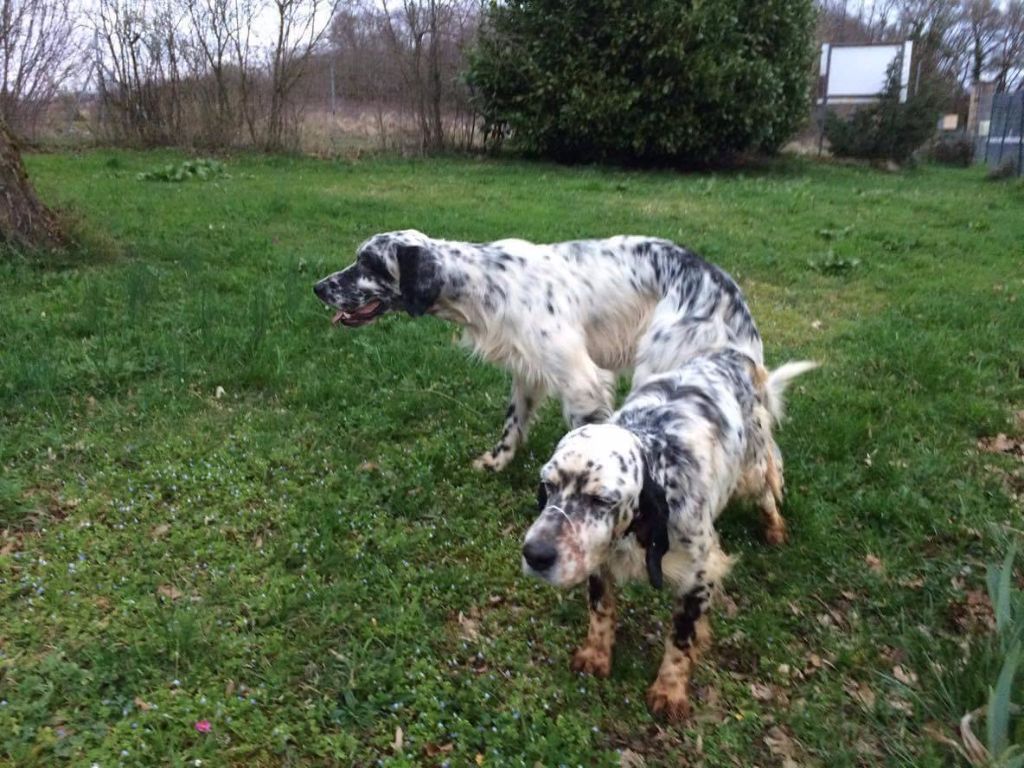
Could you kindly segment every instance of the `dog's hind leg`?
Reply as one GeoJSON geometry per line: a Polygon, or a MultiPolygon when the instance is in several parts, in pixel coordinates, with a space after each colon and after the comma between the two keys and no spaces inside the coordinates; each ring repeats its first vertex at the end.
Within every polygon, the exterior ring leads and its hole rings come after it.
{"type": "Polygon", "coordinates": [[[751,493],[760,508],[765,540],[769,545],[780,545],[786,541],[786,522],[778,510],[783,500],[783,462],[781,452],[772,434],[770,416],[764,408],[757,408],[756,429],[752,431],[751,437],[756,463],[754,470],[755,477],[751,493]]]}
{"type": "Polygon", "coordinates": [[[589,627],[586,641],[575,653],[571,662],[571,670],[606,678],[610,674],[612,653],[614,643],[616,606],[613,580],[610,574],[590,575],[588,585],[589,627]]]}
{"type": "Polygon", "coordinates": [[[474,461],[473,466],[480,470],[501,471],[513,458],[517,449],[526,439],[530,423],[538,405],[544,397],[544,388],[517,376],[513,381],[511,396],[501,437],[495,447],[481,455],[474,461]]]}
{"type": "Polygon", "coordinates": [[[783,497],[783,487],[781,453],[773,439],[769,438],[769,443],[765,461],[764,483],[760,496],[759,503],[764,530],[765,539],[769,544],[776,545],[784,543],[787,537],[785,520],[779,512],[778,507],[783,497]]]}
{"type": "Polygon", "coordinates": [[[786,523],[779,511],[783,498],[783,469],[781,452],[771,432],[770,416],[765,408],[759,406],[755,411],[750,430],[750,442],[744,470],[733,496],[751,499],[759,508],[766,543],[779,546],[786,541],[786,523]]]}

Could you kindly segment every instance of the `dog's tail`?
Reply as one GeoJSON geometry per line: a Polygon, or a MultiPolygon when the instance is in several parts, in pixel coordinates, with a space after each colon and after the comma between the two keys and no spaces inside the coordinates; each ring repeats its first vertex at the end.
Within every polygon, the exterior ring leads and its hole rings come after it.
{"type": "Polygon", "coordinates": [[[771,372],[764,369],[759,369],[758,384],[764,399],[764,405],[768,410],[774,423],[780,422],[784,416],[785,407],[784,394],[791,381],[801,375],[818,367],[819,363],[812,361],[788,362],[771,372]]]}

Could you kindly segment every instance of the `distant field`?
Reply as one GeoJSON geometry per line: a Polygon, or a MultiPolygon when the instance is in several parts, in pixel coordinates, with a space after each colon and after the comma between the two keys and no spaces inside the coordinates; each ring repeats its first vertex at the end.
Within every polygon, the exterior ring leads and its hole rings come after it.
{"type": "Polygon", "coordinates": [[[628,172],[470,159],[326,161],[248,156],[227,159],[227,177],[176,184],[136,180],[136,173],[181,160],[176,154],[101,151],[27,158],[44,199],[73,207],[92,230],[117,240],[124,252],[60,264],[0,258],[0,764],[134,766],[619,765],[623,749],[641,755],[649,766],[945,766],[957,758],[934,737],[984,701],[996,671],[985,640],[984,569],[1024,527],[1013,489],[1024,490],[1020,459],[977,451],[977,439],[1015,430],[1011,414],[1024,408],[1024,187],[985,181],[980,172],[926,168],[898,175],[788,161],[747,173],[704,175],[628,172]],[[587,629],[584,595],[559,593],[519,574],[518,548],[534,512],[535,475],[563,430],[557,407],[546,408],[526,450],[503,475],[478,475],[469,462],[496,437],[507,396],[505,375],[452,347],[450,325],[394,315],[358,332],[334,329],[310,290],[316,277],[349,263],[359,242],[373,232],[407,227],[450,238],[486,241],[512,235],[542,241],[627,233],[660,235],[688,244],[738,277],[763,332],[769,364],[812,357],[825,365],[795,386],[780,442],[786,457],[791,544],[775,550],[761,544],[754,510],[730,509],[721,521],[725,549],[740,556],[727,587],[733,606],[714,615],[715,644],[695,674],[695,719],[685,728],[659,728],[642,701],[659,663],[669,599],[639,584],[625,592],[612,676],[600,681],[571,674],[567,659],[587,629]]]}

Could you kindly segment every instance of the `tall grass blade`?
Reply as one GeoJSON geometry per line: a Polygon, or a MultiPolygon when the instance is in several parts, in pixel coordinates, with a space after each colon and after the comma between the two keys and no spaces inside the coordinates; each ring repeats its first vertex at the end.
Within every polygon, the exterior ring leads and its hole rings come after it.
{"type": "Polygon", "coordinates": [[[1012,685],[1020,659],[1021,649],[1020,643],[1016,643],[1009,651],[999,675],[995,688],[991,690],[990,694],[986,719],[988,748],[992,756],[996,758],[1006,750],[1008,745],[1011,708],[1010,700],[1012,685]]]}

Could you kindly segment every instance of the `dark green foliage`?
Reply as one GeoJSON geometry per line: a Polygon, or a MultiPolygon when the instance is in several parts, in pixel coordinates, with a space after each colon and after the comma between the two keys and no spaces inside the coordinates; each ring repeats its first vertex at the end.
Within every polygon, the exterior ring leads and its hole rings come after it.
{"type": "Polygon", "coordinates": [[[775,150],[792,134],[806,115],[812,20],[811,3],[806,0],[724,0],[712,3],[680,3],[673,0],[564,2],[551,0],[516,0],[492,7],[471,63],[470,80],[492,144],[509,137],[520,150],[568,161],[613,159],[655,162],[704,162],[723,159],[741,152],[775,150]]]}
{"type": "Polygon", "coordinates": [[[923,86],[903,104],[899,99],[900,86],[896,68],[891,66],[887,86],[878,102],[859,110],[847,121],[830,111],[826,118],[825,133],[835,156],[877,160],[890,160],[902,164],[933,135],[939,111],[939,102],[935,90],[927,85],[923,86]]]}
{"type": "Polygon", "coordinates": [[[986,175],[989,180],[997,181],[1012,178],[1016,175],[1016,167],[1012,157],[1007,157],[998,164],[990,169],[986,175]]]}
{"type": "Polygon", "coordinates": [[[216,160],[207,158],[188,159],[177,165],[169,164],[147,172],[138,173],[138,180],[170,182],[181,182],[192,179],[206,180],[226,173],[224,164],[216,160]]]}
{"type": "Polygon", "coordinates": [[[937,141],[929,153],[930,159],[936,163],[960,167],[970,167],[973,158],[974,148],[972,143],[969,139],[962,137],[944,138],[937,141]]]}

